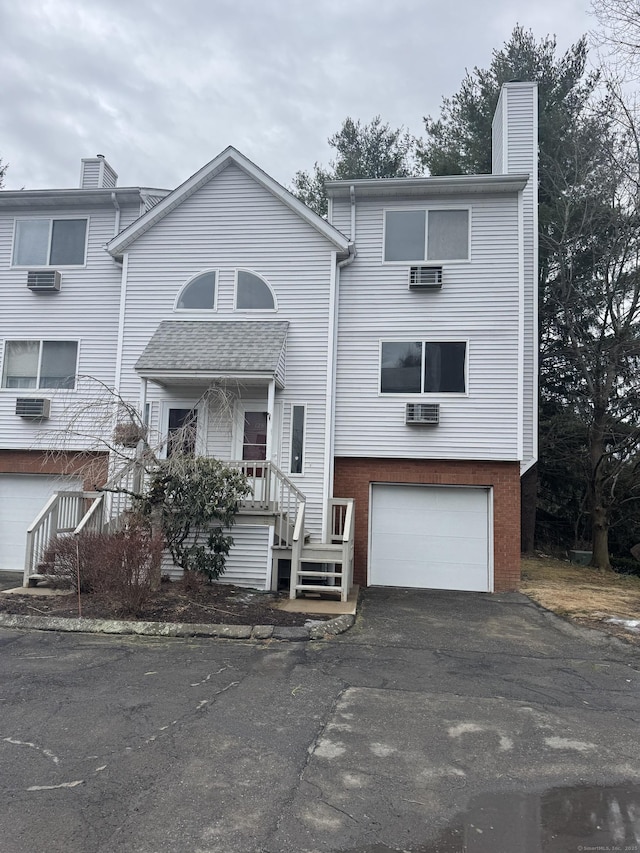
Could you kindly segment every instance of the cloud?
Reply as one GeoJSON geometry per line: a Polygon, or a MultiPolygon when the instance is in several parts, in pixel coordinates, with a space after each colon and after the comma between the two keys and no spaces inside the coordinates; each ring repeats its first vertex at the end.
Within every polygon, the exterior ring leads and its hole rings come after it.
{"type": "Polygon", "coordinates": [[[284,184],[299,170],[331,156],[326,140],[348,115],[367,121],[378,113],[393,125],[403,124],[419,134],[423,115],[437,112],[442,97],[456,91],[467,67],[488,65],[492,49],[501,46],[517,22],[533,26],[538,37],[557,31],[564,49],[590,26],[582,2],[541,0],[536,4],[499,0],[489,6],[466,0],[443,4],[430,0],[352,1],[252,0],[137,0],[133,3],[116,0],[23,0],[3,6],[3,40],[0,64],[0,157],[10,164],[6,188],[77,185],[80,158],[103,152],[120,175],[120,185],[175,186],[232,143],[284,184]]]}

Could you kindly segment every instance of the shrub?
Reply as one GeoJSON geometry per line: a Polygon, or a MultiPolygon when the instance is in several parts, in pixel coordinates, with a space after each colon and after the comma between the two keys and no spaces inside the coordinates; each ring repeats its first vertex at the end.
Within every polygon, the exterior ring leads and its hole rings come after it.
{"type": "Polygon", "coordinates": [[[177,463],[173,458],[166,461],[155,474],[145,495],[139,505],[145,516],[158,520],[175,564],[181,567],[184,572],[194,571],[202,573],[211,581],[224,573],[226,557],[234,540],[227,532],[233,525],[240,500],[251,492],[246,477],[239,471],[213,458],[193,458],[182,456],[177,463]]]}
{"type": "Polygon", "coordinates": [[[150,529],[135,521],[117,533],[87,533],[74,537],[61,537],[52,544],[45,555],[48,573],[57,581],[81,592],[103,594],[114,601],[124,615],[140,615],[154,590],[154,579],[159,573],[164,543],[161,536],[151,534],[150,529]]]}

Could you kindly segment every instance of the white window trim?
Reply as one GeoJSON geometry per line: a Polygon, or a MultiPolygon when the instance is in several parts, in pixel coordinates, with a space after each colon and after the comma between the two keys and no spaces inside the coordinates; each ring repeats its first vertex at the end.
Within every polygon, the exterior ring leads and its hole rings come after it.
{"type": "Polygon", "coordinates": [[[417,398],[433,401],[439,398],[449,399],[454,398],[466,398],[470,396],[469,380],[470,342],[468,338],[460,337],[453,337],[449,335],[431,335],[425,338],[418,335],[379,339],[378,370],[378,386],[377,397],[387,399],[409,398],[413,401],[417,398]],[[425,343],[465,343],[465,365],[464,370],[465,392],[400,392],[396,393],[382,392],[381,388],[382,376],[382,343],[402,343],[406,342],[418,342],[422,343],[421,368],[421,384],[424,384],[424,373],[426,353],[425,343]]]}
{"type": "Polygon", "coordinates": [[[200,315],[218,311],[218,306],[219,284],[220,280],[219,269],[215,268],[205,268],[192,275],[182,286],[178,292],[175,299],[173,308],[174,312],[181,314],[194,315],[200,315]],[[179,308],[178,304],[182,295],[192,282],[201,276],[209,273],[215,273],[215,287],[213,308],[207,309],[183,308],[179,308]]]}
{"type": "Polygon", "coordinates": [[[407,207],[383,207],[382,247],[381,252],[381,263],[385,266],[404,266],[404,267],[421,265],[466,265],[472,262],[471,253],[472,215],[473,209],[471,205],[430,205],[426,206],[422,205],[407,207]],[[468,233],[467,258],[457,259],[427,259],[428,247],[428,225],[429,211],[457,211],[465,209],[468,213],[468,233]],[[425,233],[424,237],[425,257],[421,259],[391,261],[385,260],[386,233],[386,212],[411,212],[413,211],[425,211],[425,233]]]}
{"type": "Polygon", "coordinates": [[[81,339],[74,338],[49,336],[41,338],[31,338],[24,336],[5,338],[0,351],[1,356],[0,365],[0,393],[9,394],[21,393],[41,396],[43,392],[50,394],[64,392],[78,391],[78,367],[80,360],[81,339]],[[76,366],[74,377],[74,384],[72,388],[42,388],[37,385],[33,388],[3,387],[2,383],[4,376],[4,366],[7,344],[14,341],[36,342],[40,344],[38,359],[37,383],[39,383],[41,373],[43,342],[55,342],[76,343],[76,366]]]}
{"type": "Polygon", "coordinates": [[[54,216],[45,216],[17,217],[14,219],[11,254],[10,259],[10,268],[15,269],[52,269],[65,270],[84,269],[87,265],[88,244],[91,216],[77,215],[56,215],[54,216]],[[18,222],[27,221],[35,221],[40,220],[49,221],[49,231],[47,251],[47,257],[50,257],[53,226],[53,221],[64,220],[86,220],[84,255],[84,262],[81,264],[68,264],[64,265],[58,264],[54,265],[49,263],[45,264],[14,264],[13,260],[15,251],[18,222]]]}
{"type": "Polygon", "coordinates": [[[160,427],[160,440],[163,446],[159,458],[167,459],[169,412],[172,409],[193,409],[197,414],[195,450],[195,456],[206,456],[208,428],[208,409],[203,400],[175,399],[160,401],[159,423],[160,427]]]}
{"type": "Polygon", "coordinates": [[[233,309],[234,313],[238,313],[243,314],[247,313],[252,314],[261,312],[268,314],[275,314],[278,310],[278,303],[275,291],[268,280],[264,276],[253,269],[246,267],[237,267],[234,272],[234,286],[233,309]],[[268,288],[271,293],[273,299],[274,307],[270,309],[264,308],[257,308],[253,309],[245,308],[237,308],[238,272],[244,272],[252,274],[261,280],[268,288]]]}
{"type": "Polygon", "coordinates": [[[301,477],[305,475],[306,463],[307,437],[308,404],[305,402],[293,402],[290,404],[289,421],[290,419],[289,428],[288,459],[288,476],[295,477],[301,477]],[[303,420],[302,460],[302,468],[300,472],[292,472],[293,430],[293,413],[294,407],[300,407],[304,409],[303,420]]]}

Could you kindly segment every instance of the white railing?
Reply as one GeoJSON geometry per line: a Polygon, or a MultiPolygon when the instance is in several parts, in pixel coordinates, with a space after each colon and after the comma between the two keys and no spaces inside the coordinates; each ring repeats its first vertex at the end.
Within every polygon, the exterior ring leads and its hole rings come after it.
{"type": "Polygon", "coordinates": [[[102,496],[97,492],[73,491],[62,491],[53,495],[46,504],[27,530],[27,536],[23,585],[28,586],[30,577],[38,572],[38,567],[44,560],[47,549],[53,540],[59,536],[76,532],[78,526],[86,515],[89,502],[93,503],[102,496]]]}
{"type": "Polygon", "coordinates": [[[296,598],[298,594],[306,591],[339,594],[342,601],[346,601],[353,582],[354,530],[354,499],[332,498],[329,502],[327,526],[323,543],[305,545],[303,532],[304,524],[304,503],[299,507],[292,543],[290,598],[296,598]],[[316,564],[315,568],[305,568],[305,564],[316,564]]]}
{"type": "MultiPolygon", "coordinates": [[[[28,587],[30,577],[36,573],[51,542],[60,535],[118,530],[132,507],[133,495],[141,493],[144,483],[151,475],[139,461],[132,460],[115,473],[98,492],[60,492],[53,495],[28,529],[23,584],[28,587]]],[[[244,472],[251,490],[251,496],[241,502],[240,513],[261,514],[265,516],[265,523],[275,523],[274,548],[290,547],[296,516],[304,496],[273,462],[231,461],[224,464],[244,472]]]]}
{"type": "Polygon", "coordinates": [[[241,471],[247,479],[252,494],[240,502],[240,513],[261,513],[276,517],[274,523],[275,529],[274,548],[287,548],[291,546],[293,532],[300,505],[305,501],[305,496],[285,474],[273,462],[265,461],[232,460],[223,464],[241,471]]]}

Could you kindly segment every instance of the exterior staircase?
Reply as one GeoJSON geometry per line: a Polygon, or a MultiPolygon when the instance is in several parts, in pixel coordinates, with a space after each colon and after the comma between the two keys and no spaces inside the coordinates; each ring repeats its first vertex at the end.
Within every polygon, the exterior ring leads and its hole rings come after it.
{"type": "Polygon", "coordinates": [[[312,594],[338,595],[341,601],[346,601],[353,582],[354,522],[354,500],[333,498],[329,501],[329,511],[327,515],[327,525],[323,543],[306,543],[304,535],[305,502],[299,505],[293,534],[290,587],[290,599],[312,594]]]}
{"type": "MultiPolygon", "coordinates": [[[[342,600],[346,600],[352,580],[353,542],[353,500],[331,499],[328,514],[328,526],[323,543],[310,543],[304,524],[305,497],[273,462],[232,461],[224,463],[242,471],[249,481],[252,495],[240,504],[236,525],[268,524],[274,527],[273,547],[275,558],[291,555],[291,597],[312,592],[340,594],[342,600]]],[[[47,577],[42,571],[47,549],[55,538],[89,532],[113,532],[124,524],[133,502],[133,496],[140,493],[145,478],[149,476],[137,460],[132,460],[111,477],[100,491],[61,491],[51,497],[28,529],[23,580],[23,586],[34,585],[47,577]]]]}

